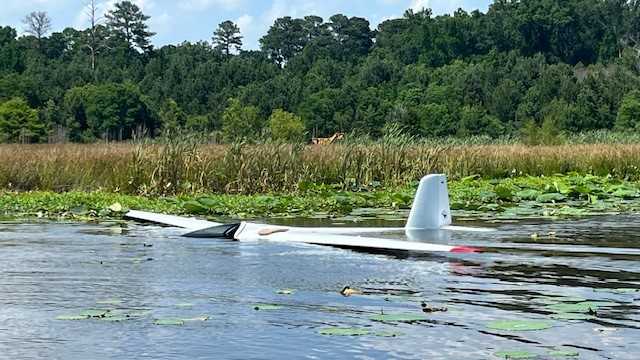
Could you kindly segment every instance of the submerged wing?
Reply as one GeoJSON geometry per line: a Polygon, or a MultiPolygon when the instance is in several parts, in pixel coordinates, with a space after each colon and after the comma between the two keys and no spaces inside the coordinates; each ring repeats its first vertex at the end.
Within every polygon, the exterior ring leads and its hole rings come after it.
{"type": "Polygon", "coordinates": [[[129,211],[125,216],[125,218],[142,221],[150,222],[158,224],[183,228],[188,229],[193,231],[220,226],[220,224],[213,222],[191,218],[160,214],[138,211],[129,211]]]}
{"type": "Polygon", "coordinates": [[[352,236],[341,234],[332,234],[316,232],[302,231],[298,228],[290,228],[248,223],[242,223],[234,236],[237,241],[253,241],[262,240],[278,242],[292,242],[341,247],[395,250],[426,252],[439,252],[470,253],[479,252],[479,250],[471,247],[455,246],[387,239],[370,237],[352,236]]]}

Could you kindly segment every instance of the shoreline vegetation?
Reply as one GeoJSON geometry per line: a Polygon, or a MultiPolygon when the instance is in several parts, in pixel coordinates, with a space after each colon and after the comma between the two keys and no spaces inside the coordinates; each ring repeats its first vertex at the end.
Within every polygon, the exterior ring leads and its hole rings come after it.
{"type": "Polygon", "coordinates": [[[216,218],[252,219],[259,218],[331,218],[335,221],[354,222],[370,219],[402,221],[410,207],[418,180],[428,173],[444,173],[448,175],[452,208],[457,219],[507,220],[512,219],[569,217],[640,211],[640,144],[592,144],[545,146],[527,146],[519,144],[489,145],[470,145],[414,143],[395,138],[370,142],[347,141],[333,146],[312,146],[271,143],[252,145],[207,145],[195,141],[179,140],[162,143],[138,143],[38,145],[0,145],[0,217],[7,219],[35,219],[40,218],[81,221],[119,219],[127,209],[216,218]]]}

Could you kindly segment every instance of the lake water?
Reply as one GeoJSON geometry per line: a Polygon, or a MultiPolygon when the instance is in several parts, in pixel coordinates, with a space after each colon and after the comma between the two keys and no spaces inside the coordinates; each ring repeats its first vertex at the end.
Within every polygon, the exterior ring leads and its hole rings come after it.
{"type": "Polygon", "coordinates": [[[502,224],[494,234],[455,234],[452,243],[484,247],[483,254],[457,255],[412,254],[376,254],[308,245],[272,243],[239,243],[230,241],[181,238],[178,230],[130,224],[0,224],[0,359],[295,359],[299,358],[418,359],[499,359],[494,353],[510,350],[528,351],[542,359],[557,359],[548,353],[555,348],[579,353],[578,359],[640,359],[640,291],[640,237],[640,216],[610,216],[577,221],[502,224]],[[448,311],[426,315],[426,321],[410,323],[374,322],[370,318],[378,314],[421,313],[421,301],[437,307],[447,307],[448,311]],[[552,320],[554,306],[587,301],[598,305],[596,315],[581,314],[586,320],[552,320]],[[548,320],[551,328],[535,331],[496,330],[487,326],[498,320],[548,320]],[[130,314],[127,321],[110,321],[106,318],[71,321],[56,318],[77,314],[87,309],[110,310],[109,314],[130,314]],[[321,336],[320,330],[333,327],[356,328],[370,332],[363,336],[321,336]],[[338,293],[346,285],[366,291],[367,295],[344,297],[338,293]],[[155,319],[195,319],[180,325],[155,325],[155,319]],[[274,309],[254,310],[261,303],[278,304],[274,309]],[[281,289],[294,289],[292,295],[278,294],[281,289]]]}

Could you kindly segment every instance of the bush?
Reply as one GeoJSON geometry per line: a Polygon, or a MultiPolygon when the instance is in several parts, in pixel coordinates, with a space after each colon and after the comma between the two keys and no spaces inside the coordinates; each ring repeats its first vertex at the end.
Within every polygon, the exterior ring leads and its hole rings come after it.
{"type": "Polygon", "coordinates": [[[25,100],[19,98],[15,98],[0,104],[0,140],[4,141],[25,143],[38,142],[43,140],[45,136],[45,126],[39,120],[38,111],[30,107],[25,100]]]}
{"type": "Polygon", "coordinates": [[[622,101],[618,113],[616,123],[616,129],[621,130],[640,129],[640,91],[634,90],[627,94],[622,101]]]}
{"type": "Polygon", "coordinates": [[[223,114],[222,121],[222,129],[224,140],[228,142],[232,142],[244,140],[252,140],[256,138],[262,129],[262,124],[258,114],[258,108],[251,106],[243,106],[238,99],[230,99],[229,104],[223,114]]]}
{"type": "Polygon", "coordinates": [[[291,142],[298,142],[303,139],[305,132],[305,128],[302,119],[298,116],[280,109],[276,109],[271,115],[269,119],[269,127],[272,139],[291,142]]]}

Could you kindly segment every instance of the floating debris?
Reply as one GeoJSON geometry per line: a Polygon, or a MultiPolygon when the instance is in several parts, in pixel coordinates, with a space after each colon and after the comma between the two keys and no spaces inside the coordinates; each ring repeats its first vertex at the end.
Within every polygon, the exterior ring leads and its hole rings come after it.
{"type": "Polygon", "coordinates": [[[561,349],[555,349],[548,352],[548,355],[554,357],[579,357],[580,355],[581,354],[577,351],[572,349],[559,348],[561,349]]]}
{"type": "Polygon", "coordinates": [[[444,307],[437,307],[431,306],[427,304],[424,302],[422,302],[421,305],[422,311],[425,313],[445,312],[449,311],[448,310],[448,308],[444,307]]]}
{"type": "Polygon", "coordinates": [[[277,291],[277,294],[282,295],[291,295],[295,294],[296,290],[292,289],[281,289],[277,291]]]}
{"type": "Polygon", "coordinates": [[[355,295],[362,295],[363,293],[362,291],[354,288],[352,288],[349,286],[345,286],[340,292],[340,294],[346,297],[352,296],[355,295]]]}

